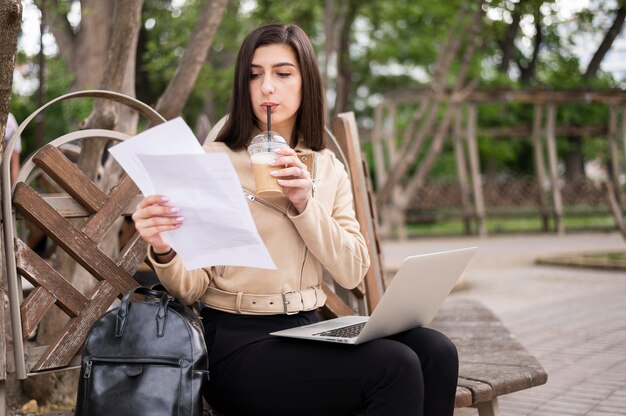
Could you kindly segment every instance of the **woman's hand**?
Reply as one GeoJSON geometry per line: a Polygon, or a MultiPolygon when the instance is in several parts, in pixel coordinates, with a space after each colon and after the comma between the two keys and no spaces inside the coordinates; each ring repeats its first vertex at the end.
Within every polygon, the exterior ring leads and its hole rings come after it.
{"type": "Polygon", "coordinates": [[[136,209],[132,216],[136,228],[142,239],[152,246],[155,253],[165,253],[170,251],[171,247],[162,239],[161,232],[175,229],[180,227],[184,221],[184,217],[177,215],[181,209],[167,205],[169,199],[161,195],[152,195],[145,198],[138,204],[136,209]]]}
{"type": "Polygon", "coordinates": [[[295,150],[290,148],[280,148],[275,151],[278,157],[269,165],[280,168],[271,172],[272,176],[277,177],[278,183],[282,186],[285,195],[296,209],[298,213],[302,213],[306,207],[312,191],[312,182],[309,173],[305,164],[303,164],[297,156],[295,150]]]}

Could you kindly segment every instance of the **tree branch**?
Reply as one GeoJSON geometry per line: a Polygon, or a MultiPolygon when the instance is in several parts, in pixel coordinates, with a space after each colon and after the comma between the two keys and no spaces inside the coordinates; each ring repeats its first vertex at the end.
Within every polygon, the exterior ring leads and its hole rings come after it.
{"type": "MultiPolygon", "coordinates": [[[[419,167],[415,175],[408,183],[404,190],[404,195],[415,195],[418,189],[423,186],[426,176],[430,171],[443,147],[443,143],[449,132],[451,123],[455,117],[460,108],[460,104],[473,88],[477,85],[476,81],[470,82],[469,85],[464,87],[466,78],[477,48],[481,40],[480,36],[480,32],[483,14],[482,7],[475,12],[469,35],[468,42],[466,46],[459,71],[457,75],[457,81],[449,104],[446,109],[442,120],[438,127],[428,152],[419,167]]],[[[406,205],[411,198],[403,198],[404,205],[399,208],[406,209],[406,205]]]]}
{"type": "Polygon", "coordinates": [[[542,29],[540,21],[541,21],[540,16],[536,16],[535,21],[535,26],[536,32],[534,40],[534,47],[531,60],[526,67],[520,68],[521,70],[520,80],[523,85],[528,85],[533,77],[534,79],[540,49],[543,39],[542,29]]]}
{"type": "MultiPolygon", "coordinates": [[[[386,181],[376,195],[379,212],[390,197],[393,189],[408,171],[415,158],[421,144],[434,128],[446,90],[442,87],[449,73],[451,63],[461,43],[461,38],[469,39],[463,56],[461,66],[457,78],[454,93],[462,92],[466,76],[476,48],[478,44],[481,25],[484,11],[482,9],[482,0],[477,0],[476,8],[470,16],[472,20],[469,24],[470,33],[466,36],[462,36],[467,25],[454,25],[454,31],[444,50],[438,59],[437,68],[437,79],[433,79],[435,93],[429,108],[424,124],[412,142],[404,144],[400,153],[400,158],[390,171],[386,181]]],[[[439,127],[437,136],[441,135],[446,132],[453,115],[453,105],[448,105],[443,121],[439,127]]],[[[457,21],[463,21],[459,17],[465,18],[467,14],[461,7],[457,15],[457,21]]],[[[438,144],[434,143],[431,147],[431,154],[436,154],[438,150],[438,144]]],[[[425,176],[430,166],[426,166],[423,170],[425,176]]],[[[419,182],[413,179],[413,183],[417,184],[419,182]]]]}
{"type": "Polygon", "coordinates": [[[337,62],[336,95],[336,99],[333,113],[333,117],[338,114],[345,111],[348,105],[352,82],[351,82],[353,70],[349,54],[349,49],[353,24],[359,4],[356,0],[351,0],[344,8],[339,19],[341,22],[341,26],[339,26],[339,43],[337,55],[337,62]]]}
{"type": "Polygon", "coordinates": [[[324,32],[325,36],[324,47],[324,59],[321,72],[322,78],[322,84],[325,91],[329,89],[328,70],[331,58],[336,49],[335,44],[335,28],[336,24],[335,20],[335,0],[325,0],[324,19],[324,32]]]}
{"type": "Polygon", "coordinates": [[[505,73],[508,71],[511,59],[512,59],[515,47],[515,40],[517,36],[522,15],[522,4],[527,0],[520,0],[513,11],[511,24],[508,26],[504,40],[502,43],[502,56],[501,61],[498,67],[499,72],[505,73]]]}
{"type": "Polygon", "coordinates": [[[193,30],[188,46],[185,51],[175,74],[157,103],[156,110],[167,119],[171,119],[181,114],[195,83],[212,43],[217,29],[220,23],[229,0],[206,0],[193,30]]]}
{"type": "Polygon", "coordinates": [[[40,0],[36,2],[37,6],[41,9],[43,1],[45,2],[53,7],[47,7],[44,16],[44,23],[52,33],[58,46],[61,55],[70,68],[72,72],[76,72],[76,68],[72,68],[72,66],[75,61],[74,57],[76,48],[76,37],[69,22],[64,14],[60,13],[61,7],[58,0],[40,0]]]}
{"type": "Polygon", "coordinates": [[[464,26],[463,22],[467,16],[468,7],[467,2],[462,2],[458,10],[453,23],[451,27],[446,45],[443,48],[436,62],[433,74],[432,88],[436,92],[445,89],[447,79],[452,61],[453,61],[460,46],[462,37],[457,29],[464,26]]]}
{"type": "MultiPolygon", "coordinates": [[[[126,0],[116,2],[116,15],[114,19],[114,24],[106,66],[100,88],[106,90],[121,91],[129,59],[135,59],[136,41],[141,23],[141,13],[143,0],[126,0]]],[[[111,129],[115,127],[117,115],[117,107],[112,101],[99,99],[94,102],[92,111],[80,126],[85,129],[96,128],[111,129]]],[[[79,167],[90,177],[94,179],[104,146],[102,141],[86,143],[79,160],[79,167]]]]}
{"type": "Polygon", "coordinates": [[[595,77],[599,71],[600,65],[604,57],[609,50],[614,40],[620,32],[626,17],[626,6],[621,5],[617,12],[612,25],[607,32],[604,38],[591,60],[584,75],[584,79],[588,80],[595,77]]]}

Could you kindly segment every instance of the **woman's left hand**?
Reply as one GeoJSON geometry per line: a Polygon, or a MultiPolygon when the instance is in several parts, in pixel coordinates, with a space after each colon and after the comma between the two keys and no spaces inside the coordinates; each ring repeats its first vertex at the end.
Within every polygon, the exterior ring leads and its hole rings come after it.
{"type": "Polygon", "coordinates": [[[306,166],[297,156],[295,150],[290,148],[282,148],[275,150],[277,158],[269,165],[278,168],[271,173],[282,187],[285,195],[300,214],[305,209],[312,192],[312,182],[306,166]]]}

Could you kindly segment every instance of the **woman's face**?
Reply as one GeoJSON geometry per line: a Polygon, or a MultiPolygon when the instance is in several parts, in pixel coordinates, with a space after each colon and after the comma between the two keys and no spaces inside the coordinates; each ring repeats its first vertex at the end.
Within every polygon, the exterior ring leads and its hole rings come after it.
{"type": "Polygon", "coordinates": [[[295,54],[291,48],[284,44],[273,44],[259,47],[255,50],[250,68],[250,82],[249,86],[253,111],[259,122],[261,129],[267,129],[267,106],[271,106],[271,129],[279,133],[289,141],[295,124],[297,112],[301,104],[302,86],[301,74],[295,54]]]}

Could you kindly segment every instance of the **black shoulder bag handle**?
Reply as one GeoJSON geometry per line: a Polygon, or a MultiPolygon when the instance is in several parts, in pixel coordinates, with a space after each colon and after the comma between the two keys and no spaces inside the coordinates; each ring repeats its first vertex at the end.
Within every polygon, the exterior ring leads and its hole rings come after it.
{"type": "Polygon", "coordinates": [[[155,316],[157,324],[157,337],[163,337],[167,320],[168,303],[174,299],[171,295],[164,291],[142,287],[138,287],[126,293],[123,298],[117,313],[115,337],[120,337],[122,336],[128,317],[130,300],[133,294],[141,294],[147,297],[151,296],[160,299],[160,304],[156,316],[155,316]]]}

